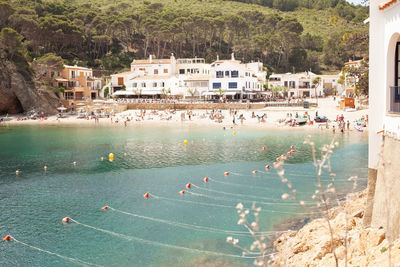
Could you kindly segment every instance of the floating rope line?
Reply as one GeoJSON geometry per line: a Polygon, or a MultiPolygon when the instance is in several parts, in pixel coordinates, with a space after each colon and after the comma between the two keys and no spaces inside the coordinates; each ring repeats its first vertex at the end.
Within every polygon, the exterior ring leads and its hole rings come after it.
{"type": "MultiPolygon", "coordinates": [[[[262,189],[263,190],[268,189],[275,190],[276,192],[276,188],[269,187],[265,187],[265,185],[255,186],[248,185],[236,183],[225,182],[221,181],[208,177],[209,180],[214,182],[216,183],[223,184],[231,186],[234,186],[242,188],[244,187],[247,188],[258,190],[262,189]]],[[[299,191],[295,191],[298,193],[309,193],[311,192],[299,191]]]]}
{"type": "MultiPolygon", "coordinates": [[[[270,205],[292,206],[299,206],[299,204],[295,202],[290,203],[276,202],[266,202],[254,200],[242,199],[236,198],[234,199],[230,198],[213,196],[202,194],[197,193],[189,191],[186,191],[187,193],[195,196],[213,199],[217,200],[236,201],[249,202],[251,203],[256,202],[257,204],[270,205]]],[[[313,202],[304,202],[310,204],[316,204],[313,202]]]]}
{"type": "MultiPolygon", "coordinates": [[[[181,199],[170,198],[161,196],[156,196],[158,195],[151,194],[152,197],[156,199],[161,199],[166,200],[172,202],[178,202],[196,204],[205,206],[218,207],[232,209],[236,209],[236,207],[234,206],[220,204],[201,202],[197,201],[193,201],[181,199]]],[[[287,212],[279,210],[270,210],[262,209],[261,212],[264,213],[275,213],[282,214],[299,215],[303,215],[320,214],[320,212],[310,212],[306,213],[294,212],[287,212]]]]}
{"type": "Polygon", "coordinates": [[[260,189],[260,187],[253,186],[241,184],[233,183],[225,182],[221,181],[208,177],[210,181],[212,181],[216,183],[230,185],[240,187],[244,187],[254,189],[260,189]]]}
{"type": "MultiPolygon", "coordinates": [[[[256,254],[259,256],[245,256],[233,254],[227,254],[213,251],[209,251],[192,248],[185,247],[174,245],[148,240],[133,236],[130,236],[114,232],[104,229],[85,224],[71,218],[70,217],[70,221],[75,223],[81,226],[101,232],[121,238],[130,241],[135,241],[151,245],[165,247],[182,250],[198,253],[202,253],[211,255],[229,257],[236,258],[253,259],[260,258],[262,254],[256,254]]],[[[272,255],[275,253],[270,253],[272,254],[264,255],[264,257],[267,257],[272,255]]]]}
{"type": "MultiPolygon", "coordinates": [[[[196,188],[200,190],[208,191],[209,192],[218,193],[226,195],[237,196],[247,197],[259,199],[270,200],[276,200],[276,198],[268,198],[257,196],[246,195],[237,193],[231,193],[223,191],[215,190],[202,187],[198,186],[194,184],[190,184],[195,188],[196,188]]],[[[254,201],[256,201],[255,199],[254,201]]]]}
{"type": "MultiPolygon", "coordinates": [[[[249,236],[251,234],[247,231],[243,231],[227,230],[208,227],[204,226],[194,225],[183,223],[169,221],[161,219],[154,218],[141,215],[124,211],[107,206],[110,210],[121,213],[126,215],[140,218],[167,224],[175,226],[189,229],[193,230],[193,229],[206,231],[219,233],[235,235],[249,236]]],[[[262,235],[274,234],[277,232],[273,231],[269,231],[265,232],[256,233],[262,235]]]]}
{"type": "Polygon", "coordinates": [[[101,267],[103,266],[87,262],[74,258],[61,255],[35,246],[31,245],[28,244],[18,240],[12,236],[9,237],[15,242],[30,248],[41,252],[61,258],[67,261],[69,261],[82,266],[92,266],[101,267]]]}
{"type": "Polygon", "coordinates": [[[237,176],[247,176],[245,177],[250,176],[251,176],[249,173],[249,175],[232,172],[229,172],[229,174],[237,176]]]}

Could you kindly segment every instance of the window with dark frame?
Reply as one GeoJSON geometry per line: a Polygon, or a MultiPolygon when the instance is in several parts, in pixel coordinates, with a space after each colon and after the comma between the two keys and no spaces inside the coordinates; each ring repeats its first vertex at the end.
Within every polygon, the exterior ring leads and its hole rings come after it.
{"type": "Polygon", "coordinates": [[[237,87],[237,82],[229,82],[229,84],[228,84],[230,89],[236,89],[237,87]]]}
{"type": "Polygon", "coordinates": [[[399,88],[398,88],[400,84],[400,42],[398,42],[396,43],[395,60],[395,79],[394,83],[395,89],[395,102],[400,102],[400,97],[399,88]]]}
{"type": "Polygon", "coordinates": [[[213,83],[213,89],[217,89],[221,88],[221,83],[213,83]]]}

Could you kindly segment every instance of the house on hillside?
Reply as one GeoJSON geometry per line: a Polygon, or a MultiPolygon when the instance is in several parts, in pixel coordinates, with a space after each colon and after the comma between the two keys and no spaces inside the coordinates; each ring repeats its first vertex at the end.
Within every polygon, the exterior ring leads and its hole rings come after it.
{"type": "Polygon", "coordinates": [[[63,80],[59,81],[59,86],[61,85],[65,88],[64,95],[65,100],[86,100],[97,99],[99,95],[99,91],[101,88],[101,80],[97,78],[93,77],[93,73],[92,69],[83,67],[76,66],[72,66],[64,65],[64,69],[62,70],[61,75],[63,80]]]}
{"type": "MultiPolygon", "coordinates": [[[[347,96],[351,96],[352,97],[355,93],[355,87],[358,81],[358,79],[359,78],[350,76],[345,73],[341,73],[343,76],[344,74],[343,85],[343,89],[342,94],[347,96]]],[[[361,66],[362,60],[358,60],[352,61],[354,60],[350,60],[344,64],[346,68],[347,67],[353,67],[358,68],[361,66]]]]}
{"type": "Polygon", "coordinates": [[[57,70],[49,69],[46,73],[42,80],[48,84],[56,88],[64,88],[63,98],[66,100],[86,100],[97,99],[99,96],[99,92],[102,86],[102,83],[100,78],[93,77],[93,73],[92,69],[83,67],[75,66],[64,65],[64,68],[61,70],[57,70]]]}
{"type": "Polygon", "coordinates": [[[395,0],[376,0],[370,2],[370,34],[369,65],[370,69],[369,78],[369,138],[368,165],[369,169],[368,192],[368,201],[363,224],[376,228],[384,227],[387,238],[392,241],[400,236],[400,193],[400,165],[396,163],[397,155],[400,151],[400,34],[400,2],[395,0]]]}

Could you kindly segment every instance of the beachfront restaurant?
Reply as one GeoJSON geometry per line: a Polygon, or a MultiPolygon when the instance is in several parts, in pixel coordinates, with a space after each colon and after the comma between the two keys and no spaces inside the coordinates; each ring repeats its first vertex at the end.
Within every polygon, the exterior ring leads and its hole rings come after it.
{"type": "Polygon", "coordinates": [[[243,91],[239,90],[233,91],[223,91],[216,90],[212,91],[208,91],[203,93],[202,96],[205,100],[213,101],[218,100],[222,97],[222,98],[227,100],[229,101],[233,101],[248,100],[246,99],[252,100],[256,98],[260,93],[259,91],[243,91]]]}

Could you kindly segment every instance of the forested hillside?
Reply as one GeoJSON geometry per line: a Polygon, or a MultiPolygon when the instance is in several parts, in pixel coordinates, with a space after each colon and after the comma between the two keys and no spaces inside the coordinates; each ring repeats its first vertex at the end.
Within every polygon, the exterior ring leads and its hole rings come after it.
{"type": "Polygon", "coordinates": [[[257,60],[263,61],[270,71],[296,71],[311,70],[317,72],[340,69],[343,63],[351,58],[356,59],[368,54],[368,25],[361,23],[368,15],[368,8],[349,4],[342,0],[252,0],[234,1],[212,0],[166,0],[162,1],[114,0],[15,0],[5,1],[0,0],[0,28],[9,27],[18,32],[23,38],[23,44],[27,49],[30,60],[41,57],[47,53],[54,53],[62,57],[70,64],[86,65],[98,69],[117,71],[128,67],[133,58],[143,58],[153,53],[158,58],[168,57],[171,52],[178,57],[204,57],[209,63],[217,57],[228,58],[233,51],[236,58],[246,61],[257,60]]]}

